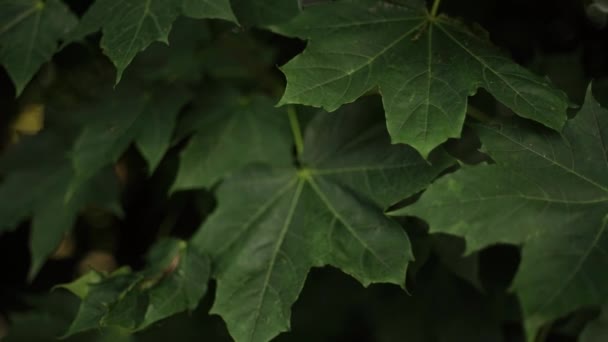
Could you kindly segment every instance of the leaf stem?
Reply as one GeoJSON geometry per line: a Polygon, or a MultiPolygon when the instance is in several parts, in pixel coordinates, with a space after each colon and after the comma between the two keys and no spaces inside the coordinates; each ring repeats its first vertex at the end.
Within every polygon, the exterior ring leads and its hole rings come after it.
{"type": "Polygon", "coordinates": [[[303,151],[303,139],[302,134],[297,116],[296,108],[292,105],[287,107],[287,110],[291,128],[292,130],[297,156],[301,155],[303,151]]]}
{"type": "Polygon", "coordinates": [[[432,6],[430,14],[432,18],[435,18],[437,15],[438,10],[441,2],[441,0],[434,0],[434,2],[432,6]]]}

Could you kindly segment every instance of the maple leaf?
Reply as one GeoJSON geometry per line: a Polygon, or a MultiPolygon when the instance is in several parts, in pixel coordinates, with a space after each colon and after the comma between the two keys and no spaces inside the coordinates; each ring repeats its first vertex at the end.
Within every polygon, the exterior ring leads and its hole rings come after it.
{"type": "Polygon", "coordinates": [[[84,331],[104,327],[118,327],[131,331],[141,330],[155,322],[180,312],[195,309],[206,292],[210,269],[208,259],[198,253],[184,242],[176,239],[165,239],[153,246],[148,255],[148,268],[138,272],[132,272],[126,268],[122,268],[109,275],[105,275],[92,271],[71,283],[59,286],[68,289],[82,300],[79,310],[67,332],[65,337],[84,331]]]}
{"type": "Polygon", "coordinates": [[[377,1],[360,0],[332,2],[308,7],[297,18],[275,29],[280,34],[308,39],[308,44],[305,50],[281,68],[287,78],[287,86],[280,104],[294,103],[310,105],[333,111],[343,104],[352,102],[375,87],[380,89],[386,114],[387,126],[393,142],[410,144],[426,157],[432,149],[452,137],[459,137],[467,109],[467,98],[482,87],[520,116],[534,120],[559,131],[566,119],[567,98],[564,93],[550,86],[549,82],[516,64],[491,44],[487,36],[471,30],[459,22],[442,15],[437,17],[431,16],[423,5],[415,6],[395,5],[377,1]]]}
{"type": "Polygon", "coordinates": [[[70,35],[70,41],[74,41],[82,38],[101,29],[103,34],[101,45],[104,52],[112,61],[117,69],[117,76],[116,83],[120,82],[123,72],[138,53],[147,48],[152,42],[159,41],[168,44],[168,37],[173,23],[180,14],[195,18],[217,18],[235,21],[230,5],[229,0],[131,0],[127,1],[119,0],[96,0],[85,14],[77,28],[70,35]]]}
{"type": "Polygon", "coordinates": [[[476,126],[486,152],[496,161],[495,165],[468,167],[440,179],[428,189],[417,203],[394,212],[395,215],[416,215],[428,221],[432,232],[441,232],[465,237],[469,253],[498,243],[523,245],[521,264],[512,286],[519,296],[531,339],[539,325],[585,306],[604,304],[608,298],[608,279],[604,270],[608,265],[608,235],[606,231],[608,208],[608,153],[605,142],[608,137],[608,110],[601,108],[589,89],[584,106],[575,118],[568,121],[562,134],[518,124],[497,127],[480,125],[476,126]]]}
{"type": "Polygon", "coordinates": [[[77,18],[61,0],[0,0],[0,62],[7,70],[16,87],[16,92],[18,96],[38,70],[42,64],[48,61],[58,49],[60,40],[77,25],[77,18]]]}
{"type": "Polygon", "coordinates": [[[434,177],[452,162],[443,154],[431,165],[408,146],[391,145],[380,111],[347,106],[343,111],[330,115],[321,111],[309,124],[304,140],[303,153],[300,159],[301,168],[255,165],[236,173],[221,184],[218,190],[218,207],[193,238],[192,244],[211,256],[216,265],[217,291],[212,312],[221,315],[227,323],[231,335],[238,341],[266,341],[289,328],[290,308],[300,292],[309,269],[316,266],[334,265],[366,285],[376,282],[388,282],[404,286],[407,263],[413,259],[408,238],[402,227],[384,215],[383,209],[425,187],[434,177]]]}

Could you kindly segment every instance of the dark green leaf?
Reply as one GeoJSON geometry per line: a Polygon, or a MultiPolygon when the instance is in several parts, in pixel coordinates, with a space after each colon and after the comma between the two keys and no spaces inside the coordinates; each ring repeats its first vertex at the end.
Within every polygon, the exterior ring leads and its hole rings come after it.
{"type": "Polygon", "coordinates": [[[101,204],[119,211],[115,202],[118,196],[118,185],[111,170],[98,169],[85,181],[81,182],[78,186],[70,188],[70,182],[75,175],[68,158],[69,144],[54,131],[44,131],[37,136],[25,139],[6,154],[0,161],[0,171],[5,177],[0,186],[0,196],[4,203],[0,208],[0,232],[13,229],[24,219],[33,216],[31,242],[32,263],[30,269],[30,276],[34,276],[38,271],[47,257],[59,244],[64,235],[72,226],[80,209],[90,204],[101,204]]]}
{"type": "Polygon", "coordinates": [[[173,190],[180,190],[198,188],[208,188],[230,173],[250,163],[257,162],[262,162],[274,165],[288,166],[292,159],[291,154],[291,140],[286,110],[275,108],[271,99],[260,97],[254,97],[250,99],[245,99],[235,94],[229,94],[215,106],[206,106],[197,113],[200,118],[194,127],[188,129],[196,129],[196,132],[181,155],[180,169],[176,180],[173,186],[173,190]]]}
{"type": "Polygon", "coordinates": [[[566,118],[567,99],[564,93],[551,87],[548,82],[516,64],[496,49],[485,35],[470,30],[461,23],[443,16],[432,18],[423,6],[409,7],[370,0],[333,2],[309,7],[292,21],[279,28],[278,33],[309,39],[309,44],[304,52],[282,67],[288,82],[281,104],[296,103],[318,106],[333,111],[343,104],[351,102],[378,86],[383,99],[388,129],[393,141],[413,145],[424,157],[437,146],[451,137],[459,137],[467,108],[467,96],[474,94],[482,86],[501,102],[521,116],[535,120],[555,129],[561,129],[566,118]]]}
{"type": "Polygon", "coordinates": [[[58,48],[58,43],[77,23],[77,19],[60,0],[0,0],[0,62],[7,70],[16,87],[17,95],[21,93],[26,85],[30,81],[42,64],[49,61],[58,48]]]}
{"type": "Polygon", "coordinates": [[[264,26],[266,27],[277,24],[284,23],[298,14],[300,10],[299,0],[266,0],[262,1],[256,0],[231,0],[232,6],[240,24],[248,26],[264,26]]]}
{"type": "Polygon", "coordinates": [[[93,103],[82,109],[83,115],[87,116],[88,120],[83,131],[77,140],[72,155],[75,169],[79,177],[86,179],[100,168],[116,161],[133,141],[135,142],[148,162],[149,170],[153,171],[169,147],[177,115],[186,102],[191,98],[188,91],[179,87],[163,87],[147,90],[126,86],[114,91],[110,91],[97,102],[93,103]]]}
{"type": "Polygon", "coordinates": [[[147,48],[152,42],[159,41],[168,44],[168,37],[173,23],[180,14],[197,18],[219,18],[233,20],[234,16],[230,8],[229,0],[131,0],[127,1],[119,0],[96,0],[83,17],[81,23],[71,35],[71,40],[76,40],[102,29],[103,35],[101,42],[101,47],[117,68],[117,84],[120,80],[123,72],[137,54],[147,48]]]}
{"type": "Polygon", "coordinates": [[[528,328],[533,330],[541,324],[587,305],[600,305],[608,299],[608,278],[604,270],[608,267],[608,236],[605,232],[608,197],[608,167],[605,141],[608,137],[608,111],[600,107],[589,91],[585,105],[575,118],[567,122],[562,134],[532,129],[524,125],[505,125],[501,127],[478,126],[477,130],[487,152],[498,164],[467,168],[439,180],[423,195],[420,201],[395,213],[420,216],[429,222],[432,232],[442,232],[466,238],[468,252],[475,251],[496,243],[523,244],[522,261],[512,287],[520,297],[528,328]]]}
{"type": "Polygon", "coordinates": [[[588,324],[583,331],[580,337],[579,342],[600,342],[605,341],[608,337],[608,306],[604,305],[601,316],[596,319],[588,324]]]}
{"type": "MultiPolygon", "coordinates": [[[[76,316],[66,334],[68,336],[79,332],[102,327],[118,327],[132,331],[140,330],[155,322],[182,311],[193,311],[206,291],[210,268],[208,260],[181,241],[172,239],[160,241],[150,252],[148,268],[134,274],[127,269],[122,269],[109,276],[90,283],[76,316]]],[[[78,289],[74,294],[82,296],[82,280],[76,280],[77,286],[70,284],[62,286],[70,290],[78,289]]],[[[96,280],[85,274],[87,280],[96,280]]]]}
{"type": "Polygon", "coordinates": [[[405,146],[391,145],[379,112],[347,107],[344,111],[330,115],[321,112],[308,126],[300,169],[254,166],[235,174],[221,185],[218,191],[219,206],[193,239],[193,244],[211,255],[216,265],[215,274],[218,285],[213,311],[223,317],[232,336],[238,341],[267,341],[281,332],[289,329],[291,306],[297,298],[310,268],[330,264],[353,276],[366,286],[376,282],[388,282],[404,286],[406,267],[412,256],[408,238],[402,228],[382,213],[384,208],[423,188],[451,162],[443,156],[431,166],[413,150],[405,146]]]}

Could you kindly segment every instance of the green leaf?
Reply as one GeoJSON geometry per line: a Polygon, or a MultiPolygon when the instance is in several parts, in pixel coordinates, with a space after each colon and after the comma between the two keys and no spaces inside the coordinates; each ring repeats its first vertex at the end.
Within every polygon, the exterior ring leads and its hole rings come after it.
{"type": "Polygon", "coordinates": [[[182,14],[196,18],[221,18],[230,20],[234,19],[228,0],[184,0],[180,1],[172,0],[96,0],[84,15],[80,24],[71,35],[71,41],[77,40],[102,29],[103,37],[101,41],[101,47],[117,68],[117,84],[121,79],[122,73],[138,53],[147,48],[151,43],[158,41],[168,44],[168,37],[173,23],[180,14],[182,14]]]}
{"type": "Polygon", "coordinates": [[[42,64],[48,61],[57,50],[59,41],[72,29],[77,25],[77,19],[60,0],[0,0],[0,62],[6,69],[16,87],[16,92],[18,96],[38,70],[42,64]]]}
{"type": "Polygon", "coordinates": [[[604,305],[601,315],[599,317],[588,324],[583,331],[579,339],[580,342],[600,342],[605,341],[608,337],[608,306],[604,305]]]}
{"type": "Polygon", "coordinates": [[[465,168],[435,182],[416,204],[393,213],[420,216],[429,222],[432,232],[441,232],[465,237],[469,253],[497,243],[523,244],[522,261],[512,287],[518,293],[529,329],[533,330],[541,324],[588,305],[600,305],[608,299],[608,278],[604,270],[608,267],[608,258],[605,251],[608,247],[608,236],[605,231],[608,208],[608,170],[606,142],[608,135],[608,111],[600,107],[589,90],[585,105],[575,118],[567,122],[562,135],[523,125],[505,125],[501,127],[477,126],[485,150],[497,164],[465,168]]]}
{"type": "Polygon", "coordinates": [[[115,202],[118,196],[118,185],[115,177],[111,170],[99,169],[87,180],[70,189],[70,182],[75,175],[68,157],[69,141],[52,130],[45,131],[34,137],[27,138],[6,153],[0,161],[0,172],[5,176],[0,186],[0,198],[5,199],[0,207],[0,232],[14,229],[24,219],[33,216],[30,245],[32,256],[30,271],[30,278],[36,274],[48,255],[52,253],[59,244],[64,235],[73,225],[79,210],[90,204],[99,204],[116,210],[117,206],[115,202]]]}
{"type": "MultiPolygon", "coordinates": [[[[161,240],[151,250],[148,259],[149,266],[140,272],[132,273],[124,269],[102,279],[88,283],[89,288],[85,291],[81,290],[82,280],[76,280],[75,283],[62,286],[68,289],[76,288],[78,297],[85,293],[78,312],[65,336],[69,336],[79,332],[104,327],[115,327],[133,331],[142,329],[160,320],[180,312],[194,310],[205,293],[210,272],[208,259],[201,255],[183,242],[175,239],[161,240]]],[[[86,274],[87,280],[92,280],[86,274]]]]}
{"type": "Polygon", "coordinates": [[[231,7],[230,0],[183,0],[183,13],[190,17],[199,19],[208,18],[216,18],[236,22],[236,19],[231,7]]]}
{"type": "Polygon", "coordinates": [[[300,11],[299,1],[295,0],[267,0],[263,1],[253,0],[231,0],[232,6],[240,24],[247,26],[260,26],[267,27],[285,22],[297,15],[300,11]]]}
{"type": "Polygon", "coordinates": [[[193,238],[193,244],[212,257],[217,285],[217,292],[212,312],[222,316],[236,341],[267,341],[290,327],[290,307],[298,297],[309,269],[317,266],[332,265],[353,276],[366,286],[376,282],[388,282],[404,286],[407,263],[413,259],[408,238],[400,225],[385,216],[382,209],[423,188],[451,162],[443,155],[431,166],[412,149],[402,145],[391,145],[379,111],[361,110],[350,106],[335,114],[320,113],[309,125],[306,135],[300,170],[289,167],[252,166],[235,174],[219,186],[218,193],[218,208],[193,238]]]}
{"type": "Polygon", "coordinates": [[[174,24],[169,38],[170,44],[166,45],[162,43],[155,43],[137,56],[134,61],[130,71],[142,79],[148,81],[160,81],[196,83],[200,81],[203,75],[205,59],[203,53],[204,49],[208,46],[211,40],[211,34],[207,23],[203,21],[187,18],[179,18],[174,24]]]}
{"type": "Polygon", "coordinates": [[[287,87],[280,104],[297,103],[321,107],[333,111],[343,104],[351,102],[371,90],[378,88],[383,98],[388,128],[393,142],[410,144],[426,157],[433,148],[452,137],[459,137],[467,109],[467,97],[482,87],[520,116],[532,119],[556,130],[561,129],[566,118],[567,99],[564,93],[551,87],[547,80],[537,76],[513,62],[492,45],[485,35],[471,30],[461,23],[443,16],[432,18],[423,6],[408,7],[376,1],[359,0],[334,2],[309,7],[292,21],[278,28],[279,33],[309,39],[307,49],[281,68],[287,78],[287,87]]]}
{"type": "MultiPolygon", "coordinates": [[[[8,336],[2,339],[3,342],[54,342],[58,340],[58,336],[69,326],[71,319],[78,309],[78,300],[69,294],[64,292],[55,292],[42,296],[30,297],[26,298],[26,303],[33,309],[25,312],[16,312],[10,314],[11,325],[8,332],[8,336]]],[[[65,340],[67,342],[134,342],[133,337],[122,334],[118,331],[111,329],[104,329],[104,330],[81,334],[65,340]]]]}
{"type": "Polygon", "coordinates": [[[228,94],[217,104],[213,106],[206,106],[197,112],[198,122],[188,128],[197,130],[188,145],[181,154],[180,168],[172,190],[180,190],[198,188],[208,188],[230,173],[248,164],[255,162],[261,162],[275,165],[288,166],[291,161],[291,140],[287,115],[284,109],[277,109],[270,99],[262,97],[254,97],[250,99],[244,99],[235,94],[228,94]]]}
{"type": "Polygon", "coordinates": [[[133,141],[134,141],[147,161],[150,172],[155,169],[170,145],[176,118],[181,109],[191,96],[188,91],[179,87],[161,87],[144,90],[126,85],[117,90],[106,93],[98,102],[94,102],[81,110],[88,118],[85,127],[76,142],[72,154],[74,167],[80,179],[86,179],[100,168],[116,161],[133,141]]]}

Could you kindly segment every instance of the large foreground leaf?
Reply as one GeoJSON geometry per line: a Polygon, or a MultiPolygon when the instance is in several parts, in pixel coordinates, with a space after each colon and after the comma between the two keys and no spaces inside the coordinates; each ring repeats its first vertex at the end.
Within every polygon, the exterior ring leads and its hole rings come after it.
{"type": "Polygon", "coordinates": [[[320,113],[309,125],[305,139],[300,169],[253,166],[234,175],[223,183],[218,190],[218,208],[193,239],[193,244],[212,256],[218,286],[213,311],[224,318],[231,334],[237,341],[267,341],[281,332],[289,329],[291,306],[297,298],[310,268],[329,264],[337,267],[367,285],[374,282],[388,282],[404,286],[406,267],[412,256],[408,238],[399,224],[384,215],[383,209],[399,200],[424,188],[450,161],[442,156],[431,166],[412,149],[402,145],[391,145],[379,111],[355,112],[356,107],[348,107],[345,111],[331,115],[320,113]]]}
{"type": "Polygon", "coordinates": [[[196,18],[218,18],[230,20],[235,20],[228,0],[96,0],[83,17],[81,23],[72,34],[72,41],[102,29],[103,35],[101,42],[101,47],[117,68],[117,82],[120,81],[123,72],[137,54],[148,47],[153,42],[160,41],[168,44],[168,37],[173,23],[180,14],[196,18]]]}
{"type": "Polygon", "coordinates": [[[6,69],[16,87],[18,96],[43,63],[47,62],[57,50],[59,41],[77,24],[77,19],[60,0],[0,0],[0,62],[6,69]]]}
{"type": "Polygon", "coordinates": [[[486,36],[470,30],[461,23],[443,16],[432,18],[423,6],[411,7],[399,6],[372,0],[331,2],[307,8],[296,18],[278,29],[280,33],[310,40],[306,50],[281,68],[288,80],[282,103],[298,103],[322,107],[332,112],[342,104],[351,102],[377,86],[383,97],[388,129],[393,141],[410,144],[425,156],[435,147],[449,138],[459,137],[467,108],[467,97],[482,86],[498,100],[521,116],[535,120],[555,129],[561,129],[566,117],[567,99],[562,92],[551,87],[546,80],[535,75],[513,62],[494,47],[486,36]]]}
{"type": "Polygon", "coordinates": [[[107,277],[93,271],[72,283],[63,286],[82,299],[79,310],[66,335],[70,335],[83,331],[105,327],[118,327],[133,331],[142,329],[157,321],[183,311],[195,309],[206,290],[209,274],[209,264],[208,260],[182,241],[172,239],[159,242],[151,250],[148,256],[148,268],[133,274],[124,268],[107,277]]]}
{"type": "Polygon", "coordinates": [[[429,222],[432,232],[443,232],[465,237],[469,252],[497,243],[523,244],[521,265],[512,286],[520,298],[528,327],[533,330],[540,324],[568,313],[585,305],[602,305],[608,298],[608,235],[606,231],[606,215],[608,211],[608,151],[605,143],[608,138],[608,111],[601,108],[589,92],[584,106],[575,119],[568,121],[562,135],[542,130],[535,130],[523,125],[497,127],[477,126],[485,150],[498,164],[467,168],[439,180],[424,194],[419,202],[396,213],[420,216],[429,222]]]}

